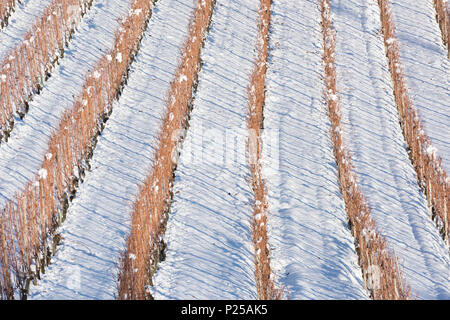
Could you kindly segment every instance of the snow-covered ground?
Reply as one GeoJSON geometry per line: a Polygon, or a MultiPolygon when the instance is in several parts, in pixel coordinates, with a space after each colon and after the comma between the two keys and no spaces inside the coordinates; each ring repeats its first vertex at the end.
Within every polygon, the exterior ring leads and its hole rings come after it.
{"type": "Polygon", "coordinates": [[[15,193],[22,190],[27,182],[33,178],[40,168],[48,148],[48,143],[51,133],[58,128],[61,116],[65,110],[73,108],[74,101],[80,92],[85,79],[86,73],[94,67],[102,56],[112,48],[114,40],[114,33],[119,27],[118,19],[127,14],[131,2],[120,0],[97,0],[80,25],[78,31],[74,34],[71,42],[60,65],[56,67],[51,78],[47,82],[39,95],[35,96],[29,107],[29,111],[23,121],[16,119],[15,126],[7,143],[1,143],[0,148],[0,208],[3,208],[7,200],[11,199],[15,193]]]}
{"type": "Polygon", "coordinates": [[[52,0],[25,0],[20,2],[22,3],[17,2],[15,10],[9,18],[7,27],[3,28],[0,32],[0,62],[3,62],[7,54],[23,41],[26,34],[30,31],[37,20],[37,18],[41,17],[45,9],[51,4],[52,0]]]}
{"type": "Polygon", "coordinates": [[[409,95],[414,105],[418,110],[426,132],[431,139],[433,144],[437,149],[437,154],[442,157],[442,164],[448,174],[450,170],[450,61],[447,56],[447,50],[442,41],[440,28],[435,18],[436,13],[432,0],[392,0],[391,5],[396,29],[396,33],[400,47],[400,59],[404,68],[409,95]]]}
{"type": "Polygon", "coordinates": [[[315,0],[309,0],[299,3],[288,0],[274,0],[272,6],[272,18],[270,38],[271,53],[267,77],[267,90],[264,126],[264,172],[269,192],[269,242],[272,249],[272,265],[282,285],[288,289],[289,299],[367,299],[351,233],[348,227],[344,203],[340,194],[329,132],[330,126],[323,97],[322,75],[324,70],[321,58],[322,37],[320,23],[320,13],[315,0]]]}
{"type": "MultiPolygon", "coordinates": [[[[153,296],[157,299],[257,299],[251,224],[253,197],[246,155],[247,129],[247,88],[257,55],[256,49],[259,0],[217,0],[210,29],[202,54],[203,63],[188,129],[177,167],[173,200],[165,237],[167,244],[166,259],[160,263],[154,278],[153,296]]],[[[323,96],[322,38],[318,0],[273,0],[263,139],[263,175],[267,182],[269,207],[268,225],[271,266],[290,299],[368,299],[338,184],[337,172],[329,132],[330,125],[323,96]]],[[[151,166],[168,92],[180,59],[180,51],[188,34],[188,25],[197,0],[158,0],[126,86],[98,140],[89,171],[69,208],[66,219],[60,230],[63,240],[41,280],[30,289],[30,299],[112,299],[116,290],[117,266],[130,226],[131,206],[151,166]]],[[[351,152],[359,184],[368,201],[378,228],[398,257],[408,283],[419,299],[450,299],[450,254],[430,217],[425,197],[419,189],[415,172],[408,157],[400,127],[381,31],[377,0],[331,0],[334,25],[337,33],[336,54],[338,88],[342,109],[345,143],[351,152]]],[[[40,170],[51,133],[58,128],[62,112],[72,108],[86,75],[112,46],[119,18],[127,14],[131,0],[96,0],[78,27],[68,48],[39,95],[35,96],[24,120],[17,118],[10,139],[0,145],[0,210],[40,170]]],[[[450,110],[449,87],[450,65],[435,16],[432,0],[391,0],[402,62],[410,95],[447,171],[450,167],[450,110]]],[[[0,31],[0,62],[18,44],[52,0],[23,0],[11,16],[7,27],[0,31]]]]}
{"type": "MultiPolygon", "coordinates": [[[[413,294],[422,299],[450,299],[450,263],[448,250],[429,216],[426,199],[419,189],[415,172],[409,160],[400,127],[392,91],[392,83],[387,64],[382,36],[378,31],[380,27],[379,9],[376,1],[354,0],[343,0],[331,3],[337,35],[336,52],[338,91],[340,92],[342,113],[346,143],[353,155],[353,163],[358,176],[358,181],[372,209],[372,215],[381,234],[385,236],[390,247],[396,252],[408,283],[412,286],[413,294]]],[[[427,60],[426,54],[421,61],[427,60]]]]}
{"type": "Polygon", "coordinates": [[[247,112],[247,88],[256,58],[256,42],[259,1],[247,0],[219,0],[214,11],[210,33],[207,39],[202,57],[204,64],[199,77],[199,84],[189,129],[179,160],[174,187],[174,198],[166,232],[167,248],[166,260],[160,263],[154,279],[156,299],[256,299],[256,292],[251,224],[253,194],[249,182],[250,172],[246,162],[245,153],[248,133],[246,120],[247,112]]]}
{"type": "Polygon", "coordinates": [[[194,2],[190,0],[165,0],[157,2],[137,58],[132,67],[128,84],[124,90],[118,103],[114,104],[112,114],[99,140],[91,162],[92,171],[88,172],[67,214],[67,219],[61,229],[64,239],[43,278],[36,287],[31,288],[31,299],[113,299],[116,290],[117,268],[120,252],[125,246],[125,237],[129,230],[131,206],[138,191],[138,185],[145,179],[152,162],[157,135],[160,129],[161,117],[164,113],[166,102],[165,98],[179,61],[179,52],[188,34],[188,25],[194,9],[194,2]]]}

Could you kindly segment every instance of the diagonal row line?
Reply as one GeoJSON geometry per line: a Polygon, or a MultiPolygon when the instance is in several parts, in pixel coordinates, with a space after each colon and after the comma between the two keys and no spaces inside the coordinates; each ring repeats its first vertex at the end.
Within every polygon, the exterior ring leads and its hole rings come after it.
{"type": "Polygon", "coordinates": [[[255,263],[256,285],[259,299],[265,300],[270,299],[281,299],[283,295],[282,291],[276,287],[270,264],[267,228],[267,215],[268,211],[267,190],[266,184],[262,175],[262,149],[263,147],[261,137],[263,127],[265,95],[265,83],[268,59],[269,39],[269,32],[271,16],[271,0],[260,0],[257,50],[258,54],[253,73],[250,79],[250,84],[248,88],[248,123],[249,135],[248,148],[250,164],[251,179],[251,183],[254,195],[253,214],[252,226],[253,232],[253,239],[255,251],[255,263]]]}
{"type": "Polygon", "coordinates": [[[178,147],[183,139],[182,130],[187,127],[188,116],[190,112],[199,71],[201,63],[200,56],[215,4],[215,0],[199,0],[189,27],[189,35],[182,53],[182,58],[168,94],[166,113],[163,118],[152,167],[139,192],[133,206],[131,222],[131,229],[126,241],[126,248],[121,255],[118,279],[118,290],[117,297],[122,300],[147,299],[153,298],[150,292],[151,280],[162,257],[165,245],[159,238],[164,234],[172,197],[172,188],[178,155],[178,147]]]}
{"type": "Polygon", "coordinates": [[[400,60],[400,54],[399,43],[396,37],[395,26],[390,6],[388,0],[378,0],[386,53],[389,63],[389,67],[393,83],[395,100],[397,106],[400,123],[409,153],[410,159],[417,174],[419,186],[423,189],[426,195],[431,213],[431,219],[435,221],[438,228],[448,247],[449,244],[450,230],[450,212],[448,208],[450,201],[450,179],[442,164],[442,158],[437,154],[430,138],[425,131],[421,118],[410,97],[410,93],[406,83],[403,66],[400,60]]]}
{"type": "Polygon", "coordinates": [[[126,82],[130,64],[139,48],[139,44],[150,17],[153,2],[142,0],[134,0],[130,5],[130,12],[121,19],[120,27],[116,34],[113,48],[103,56],[91,73],[87,75],[82,89],[75,101],[73,108],[65,113],[61,119],[59,126],[50,139],[47,152],[43,160],[41,168],[33,180],[29,181],[24,190],[7,203],[0,216],[0,297],[10,299],[17,297],[26,298],[30,282],[39,279],[61,239],[55,231],[65,218],[68,203],[73,197],[79,182],[83,177],[96,142],[96,138],[103,128],[104,123],[112,111],[112,103],[119,95],[126,82]]]}
{"type": "Polygon", "coordinates": [[[444,44],[447,48],[448,54],[449,59],[450,57],[450,12],[448,0],[433,0],[434,5],[436,10],[436,18],[441,30],[442,36],[442,40],[444,44]]]}
{"type": "Polygon", "coordinates": [[[3,0],[0,4],[0,30],[8,26],[8,21],[11,15],[14,11],[17,4],[21,0],[3,0]]]}
{"type": "Polygon", "coordinates": [[[28,112],[29,104],[33,97],[41,91],[45,81],[51,76],[52,69],[64,55],[64,46],[67,46],[80,20],[91,7],[93,0],[53,0],[36,21],[20,42],[4,55],[3,61],[0,61],[0,144],[2,140],[7,141],[14,127],[16,112],[21,119],[28,112]]]}
{"type": "Polygon", "coordinates": [[[326,88],[325,97],[328,107],[328,113],[331,123],[330,133],[336,162],[338,169],[338,174],[341,192],[345,203],[350,225],[354,236],[365,286],[373,299],[411,299],[411,288],[406,284],[396,256],[388,247],[385,238],[378,232],[366,199],[356,182],[357,178],[351,162],[351,158],[344,141],[341,119],[340,104],[337,88],[336,77],[335,46],[336,34],[332,27],[332,20],[330,4],[330,0],[319,0],[322,17],[322,27],[324,51],[323,56],[325,71],[325,84],[326,88]],[[372,271],[375,267],[380,272],[375,275],[372,271]]]}

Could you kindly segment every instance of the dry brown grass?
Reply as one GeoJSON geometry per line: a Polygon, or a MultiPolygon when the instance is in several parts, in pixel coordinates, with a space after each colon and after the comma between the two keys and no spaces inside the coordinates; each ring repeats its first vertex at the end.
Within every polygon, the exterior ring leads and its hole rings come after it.
{"type": "Polygon", "coordinates": [[[323,58],[325,69],[325,77],[326,91],[325,96],[328,107],[328,113],[331,123],[330,133],[333,145],[333,149],[338,169],[338,175],[341,193],[345,203],[351,229],[354,237],[365,286],[373,299],[411,299],[411,290],[405,283],[396,257],[388,247],[384,238],[377,232],[374,220],[371,217],[370,209],[361,191],[357,185],[356,178],[351,162],[351,157],[344,144],[341,124],[340,103],[336,86],[335,51],[335,32],[332,28],[332,20],[329,0],[319,0],[322,17],[322,26],[324,53],[323,58]],[[374,274],[374,270],[379,271],[374,274]]]}
{"type": "Polygon", "coordinates": [[[164,233],[170,204],[172,196],[172,187],[179,143],[182,138],[175,134],[187,125],[187,117],[193,98],[193,89],[196,83],[200,64],[200,55],[215,3],[215,0],[199,0],[189,27],[189,35],[182,51],[182,58],[170,87],[167,100],[167,110],[163,119],[154,158],[153,165],[139,192],[132,211],[131,231],[127,238],[127,246],[121,256],[119,269],[117,298],[123,300],[152,299],[149,288],[152,283],[152,277],[163,252],[164,243],[160,239],[164,233]]]}
{"type": "Polygon", "coordinates": [[[64,45],[70,40],[71,35],[81,18],[90,7],[93,0],[53,0],[43,13],[41,17],[37,18],[31,29],[26,35],[22,42],[8,52],[4,61],[0,62],[0,141],[7,140],[14,125],[14,113],[17,112],[22,117],[26,114],[29,102],[33,95],[39,91],[58,59],[62,54],[64,45]]]}
{"type": "Polygon", "coordinates": [[[450,13],[449,4],[447,1],[439,0],[433,0],[436,11],[436,18],[441,30],[443,43],[447,48],[448,52],[448,56],[450,59],[450,13]]]}
{"type": "Polygon", "coordinates": [[[9,18],[14,11],[17,3],[19,1],[15,0],[2,0],[0,4],[0,30],[8,25],[8,22],[9,18]]]}
{"type": "Polygon", "coordinates": [[[283,292],[277,287],[271,270],[269,257],[270,253],[268,246],[267,223],[268,204],[267,199],[267,188],[264,180],[262,176],[262,166],[261,162],[262,152],[261,130],[263,127],[263,121],[265,97],[265,83],[267,66],[269,39],[269,32],[271,17],[271,0],[261,0],[259,9],[258,40],[257,49],[258,55],[255,64],[255,68],[250,79],[250,84],[248,88],[248,126],[249,132],[248,149],[252,188],[254,195],[252,226],[255,255],[255,269],[256,283],[258,298],[262,300],[275,299],[279,300],[283,298],[283,292]]]}
{"type": "Polygon", "coordinates": [[[73,109],[66,112],[61,119],[58,130],[51,136],[47,153],[43,160],[42,167],[33,180],[28,182],[25,189],[14,197],[6,206],[0,216],[0,258],[0,297],[10,299],[14,298],[14,293],[24,299],[31,281],[37,281],[43,271],[61,238],[56,232],[57,228],[64,219],[69,200],[74,194],[78,181],[82,179],[85,168],[95,146],[95,140],[103,123],[111,111],[113,99],[119,94],[126,79],[129,66],[138,50],[140,40],[147,25],[153,3],[146,0],[134,0],[129,14],[121,20],[121,27],[116,33],[113,48],[100,60],[95,68],[87,75],[82,89],[75,101],[73,109]],[[121,54],[122,59],[116,59],[121,54]]]}
{"type": "Polygon", "coordinates": [[[419,184],[426,194],[431,213],[431,217],[436,223],[448,247],[449,244],[450,228],[449,226],[450,214],[448,210],[448,205],[450,201],[450,179],[442,166],[442,160],[436,153],[429,138],[424,131],[419,115],[410,98],[400,58],[399,45],[395,35],[395,27],[388,0],[378,0],[380,10],[382,29],[384,36],[384,41],[394,88],[394,94],[402,130],[413,166],[417,174],[419,184]]]}

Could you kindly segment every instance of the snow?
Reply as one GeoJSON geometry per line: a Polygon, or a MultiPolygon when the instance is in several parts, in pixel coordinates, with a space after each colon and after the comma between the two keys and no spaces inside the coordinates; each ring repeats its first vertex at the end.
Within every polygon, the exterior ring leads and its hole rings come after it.
{"type": "Polygon", "coordinates": [[[268,215],[269,243],[272,250],[271,261],[277,276],[291,299],[367,299],[351,233],[347,226],[347,218],[343,201],[340,194],[329,132],[330,125],[323,99],[323,88],[321,76],[324,71],[321,56],[322,36],[320,26],[320,14],[316,1],[312,0],[295,3],[289,0],[273,0],[270,40],[271,51],[268,70],[263,142],[264,148],[263,167],[269,193],[269,211],[268,215]]]}
{"type": "Polygon", "coordinates": [[[15,193],[23,190],[27,182],[33,179],[40,168],[48,148],[48,143],[51,133],[57,129],[63,112],[73,108],[75,99],[81,91],[85,78],[86,73],[93,68],[103,55],[112,47],[114,40],[114,33],[119,27],[118,18],[127,15],[130,3],[119,0],[98,0],[86,15],[78,30],[73,36],[72,40],[59,66],[54,69],[52,76],[46,83],[40,94],[35,96],[33,101],[29,105],[29,111],[22,122],[17,116],[15,120],[15,126],[7,143],[0,144],[0,208],[4,207],[6,201],[11,199],[15,193]]]}
{"type": "MultiPolygon", "coordinates": [[[[254,198],[247,161],[247,88],[256,58],[259,1],[247,0],[218,0],[202,56],[203,65],[188,129],[176,133],[176,137],[186,135],[183,146],[171,156],[178,164],[173,192],[174,197],[164,239],[167,243],[166,258],[160,264],[153,280],[155,286],[146,288],[157,299],[257,299],[251,225],[254,198]]],[[[330,125],[324,100],[321,26],[318,0],[273,0],[264,116],[262,174],[268,188],[267,222],[271,263],[275,278],[286,291],[288,299],[368,299],[338,184],[337,171],[329,133],[330,125]]],[[[60,229],[62,242],[41,280],[30,288],[30,299],[113,299],[116,291],[117,267],[130,227],[130,216],[138,188],[150,171],[171,81],[186,82],[188,75],[174,76],[196,2],[192,0],[158,0],[139,52],[131,68],[128,81],[98,141],[87,173],[60,229]]],[[[342,0],[330,2],[337,39],[336,48],[338,92],[328,96],[341,104],[343,130],[339,131],[352,155],[356,182],[366,197],[378,229],[398,257],[407,282],[419,299],[450,299],[450,258],[448,249],[431,219],[425,196],[418,187],[416,174],[409,160],[400,126],[381,32],[379,9],[376,1],[342,0]]],[[[113,45],[115,31],[120,28],[120,18],[128,14],[143,14],[140,9],[131,12],[129,0],[96,0],[79,25],[64,55],[39,95],[35,96],[24,120],[17,118],[10,139],[0,145],[0,209],[32,179],[47,179],[48,172],[40,166],[55,155],[47,152],[50,134],[58,128],[62,114],[72,107],[86,76],[113,45]]],[[[396,70],[404,69],[409,94],[432,141],[426,152],[443,157],[443,167],[450,173],[450,111],[449,87],[450,65],[431,1],[391,0],[402,62],[396,70]]],[[[0,33],[0,61],[8,61],[11,49],[19,44],[51,0],[23,0],[0,33]]],[[[122,61],[121,53],[106,59],[122,61]]],[[[6,81],[5,69],[0,76],[0,81],[6,81]]],[[[369,271],[380,272],[375,266],[369,266],[369,271]]],[[[254,218],[261,224],[262,214],[254,218]]],[[[388,39],[391,46],[396,39],[388,39]]]]}
{"type": "Polygon", "coordinates": [[[52,0],[26,0],[16,3],[15,10],[8,19],[8,26],[0,31],[0,61],[4,61],[11,50],[23,41],[25,36],[32,28],[37,19],[41,17],[45,9],[51,4],[52,0]]]}
{"type": "Polygon", "coordinates": [[[430,137],[433,144],[437,149],[437,155],[442,156],[442,164],[447,173],[450,173],[450,61],[447,56],[447,50],[442,41],[441,32],[435,17],[436,12],[432,1],[402,0],[394,0],[391,5],[400,49],[400,59],[405,73],[407,86],[414,106],[419,110],[420,118],[424,125],[425,133],[430,137]]]}
{"type": "Polygon", "coordinates": [[[393,38],[390,38],[386,40],[386,42],[388,45],[392,45],[395,41],[397,39],[393,38]]]}
{"type": "Polygon", "coordinates": [[[38,173],[40,181],[41,180],[45,180],[47,177],[48,173],[46,169],[42,168],[43,169],[40,169],[38,173]]]}
{"type": "Polygon", "coordinates": [[[245,154],[248,132],[246,120],[247,112],[247,87],[254,65],[259,2],[251,0],[226,0],[217,2],[213,15],[211,28],[202,55],[203,65],[199,78],[199,84],[190,121],[190,126],[179,160],[174,187],[174,198],[166,232],[167,254],[165,261],[160,263],[154,279],[154,295],[156,299],[257,299],[254,270],[254,251],[251,231],[252,201],[253,197],[249,183],[250,171],[246,161],[245,154]]]}
{"type": "Polygon", "coordinates": [[[407,283],[411,285],[413,293],[420,299],[450,299],[450,261],[447,248],[430,217],[425,196],[420,192],[415,172],[409,160],[400,126],[393,96],[392,81],[389,73],[382,36],[377,32],[380,28],[379,8],[376,2],[368,2],[364,0],[342,0],[331,5],[334,16],[334,26],[337,32],[336,53],[338,89],[340,94],[344,131],[344,139],[353,156],[352,161],[358,177],[358,182],[372,209],[371,213],[381,234],[385,237],[390,248],[395,251],[404,272],[407,283]]]}
{"type": "Polygon", "coordinates": [[[113,299],[116,291],[117,265],[121,251],[125,246],[125,239],[130,227],[131,206],[138,192],[138,185],[143,182],[151,165],[161,120],[166,104],[166,95],[178,64],[180,50],[187,36],[188,24],[194,9],[194,3],[190,0],[165,0],[156,2],[151,19],[136,60],[133,64],[128,82],[118,103],[114,104],[112,113],[102,134],[99,138],[91,163],[92,170],[86,174],[85,181],[80,186],[75,199],[71,205],[61,231],[64,239],[43,278],[36,287],[31,286],[31,299],[113,299]]]}
{"type": "Polygon", "coordinates": [[[116,56],[116,60],[120,63],[122,62],[122,53],[119,52],[116,56]]]}

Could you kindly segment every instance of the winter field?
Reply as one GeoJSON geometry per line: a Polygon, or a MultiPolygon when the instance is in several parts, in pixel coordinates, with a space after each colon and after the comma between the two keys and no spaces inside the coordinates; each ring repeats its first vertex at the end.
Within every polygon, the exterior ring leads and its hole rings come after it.
{"type": "Polygon", "coordinates": [[[417,299],[450,300],[450,13],[448,0],[16,0],[2,0],[0,7],[0,299],[65,299],[122,300],[149,299],[316,300],[417,299]]]}

